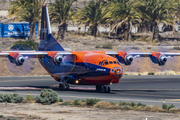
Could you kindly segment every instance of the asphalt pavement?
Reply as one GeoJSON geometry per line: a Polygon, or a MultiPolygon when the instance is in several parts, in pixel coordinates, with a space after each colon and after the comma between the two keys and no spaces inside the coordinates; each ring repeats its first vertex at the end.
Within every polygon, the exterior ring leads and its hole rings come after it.
{"type": "Polygon", "coordinates": [[[58,82],[57,82],[52,78],[48,76],[37,77],[33,77],[27,76],[29,77],[0,77],[0,93],[17,93],[24,96],[28,94],[35,96],[40,94],[41,89],[46,88],[51,88],[55,90],[58,94],[58,97],[64,99],[62,100],[71,99],[80,99],[93,98],[100,99],[104,101],[116,101],[116,102],[120,101],[131,102],[133,101],[137,103],[140,102],[144,104],[151,105],[157,105],[161,106],[164,101],[167,105],[172,104],[180,108],[180,76],[125,76],[121,78],[119,83],[117,84],[111,85],[111,93],[97,93],[95,90],[95,86],[70,85],[71,90],[67,91],[58,91],[58,82]]]}

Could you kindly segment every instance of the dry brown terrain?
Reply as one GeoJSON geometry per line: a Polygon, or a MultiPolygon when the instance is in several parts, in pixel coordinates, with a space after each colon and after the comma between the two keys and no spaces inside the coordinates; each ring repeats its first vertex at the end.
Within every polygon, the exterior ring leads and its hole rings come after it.
{"type": "Polygon", "coordinates": [[[62,120],[146,120],[147,117],[147,120],[173,120],[173,116],[174,116],[174,120],[180,120],[180,115],[178,114],[171,113],[153,112],[140,111],[122,110],[102,109],[90,107],[91,108],[83,107],[77,107],[63,106],[59,106],[57,103],[52,105],[43,105],[35,103],[21,103],[17,104],[11,103],[7,103],[7,105],[4,103],[0,103],[0,115],[4,115],[4,118],[0,118],[0,120],[7,120],[5,119],[10,118],[13,120],[62,120]]]}

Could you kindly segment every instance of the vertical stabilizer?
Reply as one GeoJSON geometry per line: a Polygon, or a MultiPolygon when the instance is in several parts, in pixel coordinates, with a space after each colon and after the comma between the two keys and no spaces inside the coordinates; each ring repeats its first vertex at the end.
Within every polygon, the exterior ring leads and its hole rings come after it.
{"type": "Polygon", "coordinates": [[[42,7],[41,23],[40,37],[40,41],[41,40],[39,44],[38,49],[44,51],[64,51],[64,49],[62,47],[52,35],[50,23],[48,11],[48,9],[46,5],[42,7]]]}

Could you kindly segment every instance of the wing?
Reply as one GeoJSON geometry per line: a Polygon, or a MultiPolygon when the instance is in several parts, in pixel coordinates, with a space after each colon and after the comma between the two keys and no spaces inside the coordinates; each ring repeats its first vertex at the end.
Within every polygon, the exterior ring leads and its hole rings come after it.
{"type": "Polygon", "coordinates": [[[149,58],[153,61],[152,62],[160,65],[164,65],[168,59],[169,57],[180,56],[180,53],[163,52],[134,52],[118,51],[107,51],[109,52],[104,52],[108,55],[109,55],[113,56],[117,58],[119,62],[124,63],[126,65],[130,65],[132,62],[134,58],[141,57],[151,57],[149,58]]]}

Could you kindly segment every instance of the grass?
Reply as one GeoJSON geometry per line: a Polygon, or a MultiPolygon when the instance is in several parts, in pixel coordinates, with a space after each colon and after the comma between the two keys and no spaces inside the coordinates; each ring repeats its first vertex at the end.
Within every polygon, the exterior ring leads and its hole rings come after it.
{"type": "Polygon", "coordinates": [[[149,72],[148,75],[154,75],[154,73],[153,72],[149,72]]]}
{"type": "Polygon", "coordinates": [[[31,103],[36,102],[35,97],[31,96],[32,95],[28,95],[24,97],[24,102],[26,102],[31,103]]]}

